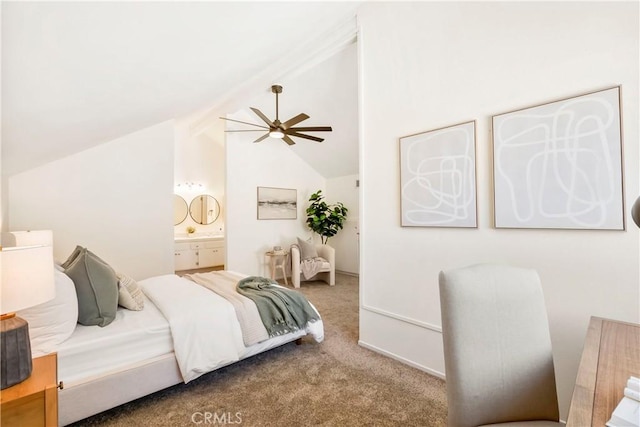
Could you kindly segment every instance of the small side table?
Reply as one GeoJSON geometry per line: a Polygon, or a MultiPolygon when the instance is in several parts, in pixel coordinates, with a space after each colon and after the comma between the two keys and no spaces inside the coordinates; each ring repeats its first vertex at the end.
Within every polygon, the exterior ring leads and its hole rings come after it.
{"type": "Polygon", "coordinates": [[[58,388],[62,386],[57,383],[57,353],[52,353],[47,355],[33,359],[33,370],[31,376],[24,381],[11,387],[5,389],[0,392],[1,400],[1,410],[0,425],[8,427],[30,426],[54,427],[58,426],[58,388]]]}
{"type": "Polygon", "coordinates": [[[284,251],[268,251],[264,254],[270,258],[271,279],[275,281],[275,274],[277,269],[281,270],[285,281],[285,285],[288,285],[286,273],[286,266],[288,261],[289,255],[288,251],[282,250],[284,251]]]}

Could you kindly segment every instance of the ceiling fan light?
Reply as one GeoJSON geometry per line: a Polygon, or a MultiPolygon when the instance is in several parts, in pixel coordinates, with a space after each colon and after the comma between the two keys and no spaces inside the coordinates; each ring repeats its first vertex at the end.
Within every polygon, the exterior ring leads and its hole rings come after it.
{"type": "Polygon", "coordinates": [[[284,133],[280,130],[276,129],[269,132],[269,136],[273,138],[281,139],[284,137],[284,133]]]}

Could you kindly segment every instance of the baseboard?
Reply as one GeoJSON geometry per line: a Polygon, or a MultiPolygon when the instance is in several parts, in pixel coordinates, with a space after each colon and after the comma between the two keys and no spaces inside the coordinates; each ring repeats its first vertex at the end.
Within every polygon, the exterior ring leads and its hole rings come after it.
{"type": "Polygon", "coordinates": [[[357,273],[348,272],[340,270],[336,270],[335,272],[341,274],[353,277],[359,277],[359,274],[357,273]]]}
{"type": "Polygon", "coordinates": [[[429,374],[437,377],[445,380],[445,374],[441,372],[435,370],[423,365],[416,363],[396,354],[382,349],[373,345],[366,343],[359,339],[358,344],[362,347],[368,349],[398,361],[402,363],[420,370],[429,374]]]}

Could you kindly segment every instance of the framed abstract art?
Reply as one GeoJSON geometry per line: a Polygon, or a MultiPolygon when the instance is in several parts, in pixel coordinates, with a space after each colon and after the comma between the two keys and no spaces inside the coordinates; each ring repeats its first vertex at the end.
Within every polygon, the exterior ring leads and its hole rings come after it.
{"type": "Polygon", "coordinates": [[[476,138],[475,131],[476,125],[475,121],[471,121],[400,138],[401,225],[411,227],[477,227],[476,188],[476,157],[475,152],[476,138]]]}
{"type": "Polygon", "coordinates": [[[493,146],[495,227],[502,228],[596,229],[611,230],[624,230],[622,148],[620,102],[620,86],[493,116],[493,146]]]}

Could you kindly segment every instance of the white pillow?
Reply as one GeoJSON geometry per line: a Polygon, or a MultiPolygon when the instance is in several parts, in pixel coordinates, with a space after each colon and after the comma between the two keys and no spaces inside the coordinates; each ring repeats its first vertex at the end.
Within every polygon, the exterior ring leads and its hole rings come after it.
{"type": "Polygon", "coordinates": [[[300,254],[301,260],[313,259],[318,257],[317,249],[313,243],[305,241],[297,237],[298,246],[300,250],[300,254]]]}
{"type": "Polygon", "coordinates": [[[56,351],[57,346],[69,338],[75,329],[78,319],[78,304],[75,286],[73,282],[66,274],[54,269],[56,294],[54,299],[33,307],[17,312],[17,315],[28,322],[32,356],[37,357],[56,351]]]}
{"type": "Polygon", "coordinates": [[[117,273],[118,281],[118,289],[119,293],[118,298],[118,304],[123,307],[130,310],[139,311],[144,308],[144,300],[142,292],[137,282],[130,277],[121,273],[117,273]]]}

